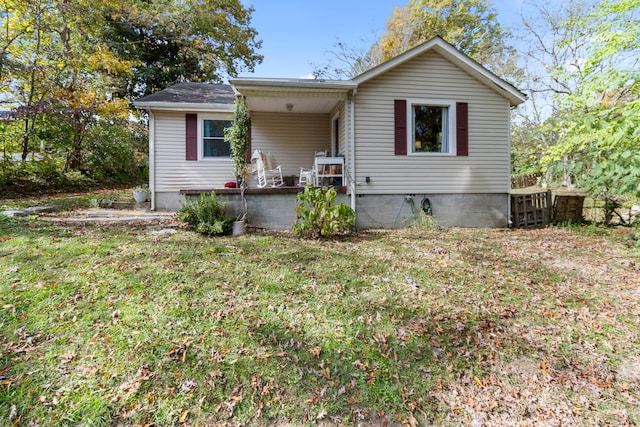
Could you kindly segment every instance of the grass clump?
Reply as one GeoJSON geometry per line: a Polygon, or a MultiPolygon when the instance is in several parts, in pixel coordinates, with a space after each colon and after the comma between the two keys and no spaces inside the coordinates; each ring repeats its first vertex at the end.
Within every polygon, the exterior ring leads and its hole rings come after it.
{"type": "Polygon", "coordinates": [[[441,228],[436,219],[430,214],[423,212],[425,211],[419,210],[412,219],[411,224],[412,227],[425,230],[431,230],[435,231],[441,228]]]}
{"type": "Polygon", "coordinates": [[[225,209],[225,205],[217,196],[213,191],[212,193],[202,194],[196,199],[182,206],[178,214],[178,218],[189,225],[191,229],[201,234],[208,235],[219,235],[228,234],[231,230],[234,219],[226,214],[225,209]]]}

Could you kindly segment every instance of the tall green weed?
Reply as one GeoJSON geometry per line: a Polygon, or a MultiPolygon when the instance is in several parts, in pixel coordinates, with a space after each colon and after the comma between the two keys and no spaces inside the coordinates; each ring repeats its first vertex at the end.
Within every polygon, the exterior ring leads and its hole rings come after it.
{"type": "Polygon", "coordinates": [[[228,234],[231,230],[234,218],[226,215],[225,208],[225,204],[218,198],[214,192],[201,194],[197,199],[193,200],[182,206],[178,214],[178,218],[189,225],[191,229],[201,234],[208,235],[217,235],[228,234]]]}

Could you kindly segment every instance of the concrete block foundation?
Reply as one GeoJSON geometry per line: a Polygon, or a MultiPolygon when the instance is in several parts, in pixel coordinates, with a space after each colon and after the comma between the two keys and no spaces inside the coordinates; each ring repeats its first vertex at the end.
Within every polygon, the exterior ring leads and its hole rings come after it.
{"type": "MultiPolygon", "coordinates": [[[[357,229],[382,228],[403,228],[411,225],[417,212],[422,209],[423,201],[428,198],[431,206],[432,214],[439,225],[449,227],[503,228],[508,226],[509,211],[509,194],[415,194],[383,195],[357,195],[356,200],[356,225],[357,229]]],[[[274,230],[290,230],[296,218],[296,193],[264,193],[245,194],[248,208],[248,223],[253,226],[274,230]]],[[[156,210],[178,210],[188,196],[172,193],[156,193],[156,210]]],[[[220,194],[219,196],[226,204],[230,215],[237,216],[241,209],[240,194],[220,194]]],[[[340,193],[336,201],[350,205],[350,196],[340,193]]]]}

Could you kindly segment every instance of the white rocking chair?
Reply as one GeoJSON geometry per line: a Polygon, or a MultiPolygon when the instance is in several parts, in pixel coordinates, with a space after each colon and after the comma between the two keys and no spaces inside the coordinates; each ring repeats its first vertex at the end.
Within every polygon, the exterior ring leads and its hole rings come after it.
{"type": "Polygon", "coordinates": [[[253,154],[251,160],[254,170],[257,174],[258,184],[257,183],[258,188],[263,188],[267,186],[270,180],[272,187],[278,187],[284,185],[284,182],[280,165],[272,169],[270,154],[260,150],[256,150],[253,154]]]}
{"type": "Polygon", "coordinates": [[[303,167],[300,168],[299,180],[298,185],[301,186],[310,185],[314,185],[314,170],[312,169],[301,168],[303,167]]]}

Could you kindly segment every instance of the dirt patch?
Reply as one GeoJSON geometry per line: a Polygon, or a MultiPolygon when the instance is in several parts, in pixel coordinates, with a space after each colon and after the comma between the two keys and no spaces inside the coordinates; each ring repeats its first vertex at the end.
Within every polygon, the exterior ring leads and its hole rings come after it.
{"type": "Polygon", "coordinates": [[[632,382],[640,383],[640,357],[635,356],[626,359],[621,362],[617,370],[618,377],[623,381],[634,383],[632,382]]]}
{"type": "Polygon", "coordinates": [[[178,223],[177,217],[175,212],[163,211],[151,211],[143,209],[118,209],[91,208],[85,209],[61,212],[39,216],[39,219],[53,222],[72,223],[103,223],[107,224],[112,223],[178,223]]]}

